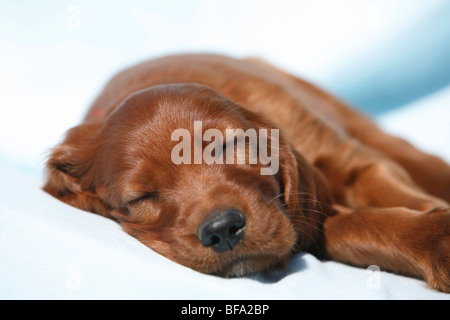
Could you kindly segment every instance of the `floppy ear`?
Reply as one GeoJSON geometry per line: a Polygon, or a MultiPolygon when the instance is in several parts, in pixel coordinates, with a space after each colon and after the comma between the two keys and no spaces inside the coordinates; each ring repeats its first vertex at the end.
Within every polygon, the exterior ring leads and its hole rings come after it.
{"type": "Polygon", "coordinates": [[[59,145],[53,149],[47,162],[46,167],[48,176],[47,181],[43,188],[43,190],[64,202],[78,208],[107,216],[110,209],[107,205],[100,200],[95,193],[95,187],[92,181],[91,168],[95,159],[95,152],[100,142],[96,138],[96,133],[98,129],[98,125],[88,125],[84,124],[73,128],[69,130],[64,141],[59,145]]]}
{"type": "Polygon", "coordinates": [[[299,240],[299,244],[303,250],[312,252],[319,256],[325,253],[323,249],[323,223],[326,217],[333,214],[332,203],[333,202],[332,195],[328,183],[322,173],[318,170],[286,142],[280,141],[280,147],[279,156],[281,176],[287,215],[290,217],[293,224],[298,233],[299,240]]]}
{"type": "Polygon", "coordinates": [[[291,146],[281,140],[279,155],[280,168],[282,176],[285,201],[288,209],[293,210],[302,204],[298,202],[301,200],[309,199],[316,202],[315,209],[323,211],[326,209],[320,207],[319,203],[332,205],[332,195],[328,183],[322,173],[310,163],[291,146]]]}
{"type": "MultiPolygon", "coordinates": [[[[271,147],[278,145],[279,168],[278,175],[279,181],[286,206],[285,213],[291,220],[298,235],[298,246],[304,250],[315,254],[320,257],[326,253],[323,247],[323,223],[326,217],[333,214],[332,204],[333,200],[329,185],[322,173],[317,169],[295,150],[292,146],[284,137],[280,132],[278,142],[270,142],[271,147]]],[[[264,128],[277,129],[271,122],[260,115],[240,107],[240,111],[256,128],[264,128]]],[[[235,103],[233,106],[238,107],[235,103]]]]}
{"type": "MultiPolygon", "coordinates": [[[[270,142],[270,146],[278,146],[279,167],[281,172],[281,185],[283,192],[286,205],[288,211],[293,212],[300,208],[316,210],[328,214],[332,201],[332,196],[328,183],[322,173],[297,152],[281,133],[278,136],[279,141],[274,142],[270,142]],[[329,206],[324,205],[329,203],[329,206]]],[[[241,108],[241,112],[244,114],[246,119],[251,121],[253,125],[259,128],[269,128],[272,130],[277,128],[272,123],[261,116],[248,110],[241,108]]],[[[266,138],[271,140],[271,135],[266,138]]]]}

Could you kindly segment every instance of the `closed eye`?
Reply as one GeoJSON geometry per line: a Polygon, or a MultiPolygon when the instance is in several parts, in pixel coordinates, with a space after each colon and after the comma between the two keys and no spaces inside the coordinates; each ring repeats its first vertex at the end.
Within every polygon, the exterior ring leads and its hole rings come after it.
{"type": "Polygon", "coordinates": [[[142,202],[146,200],[155,200],[159,199],[159,192],[157,191],[153,191],[145,193],[134,199],[129,202],[128,201],[128,205],[133,205],[142,202]]]}

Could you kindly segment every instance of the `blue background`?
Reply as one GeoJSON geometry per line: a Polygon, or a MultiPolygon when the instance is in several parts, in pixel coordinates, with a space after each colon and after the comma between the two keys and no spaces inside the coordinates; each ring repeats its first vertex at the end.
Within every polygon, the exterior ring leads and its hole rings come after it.
{"type": "Polygon", "coordinates": [[[184,52],[209,52],[229,54],[237,57],[256,56],[263,58],[282,68],[319,85],[368,114],[380,115],[450,86],[450,1],[446,0],[339,0],[270,1],[260,0],[231,0],[227,1],[197,0],[176,1],[172,0],[148,1],[140,0],[116,2],[103,0],[95,1],[70,0],[40,1],[0,1],[0,160],[29,165],[42,164],[48,149],[58,142],[66,130],[79,122],[91,102],[108,79],[119,70],[146,59],[168,54],[184,52]]]}

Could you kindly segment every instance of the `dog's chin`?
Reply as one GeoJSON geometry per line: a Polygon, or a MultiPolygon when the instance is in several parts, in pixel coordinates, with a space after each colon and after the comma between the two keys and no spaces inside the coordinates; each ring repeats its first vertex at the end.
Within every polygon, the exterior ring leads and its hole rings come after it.
{"type": "Polygon", "coordinates": [[[231,278],[242,277],[266,271],[275,270],[282,270],[286,268],[289,255],[283,256],[284,257],[269,255],[259,255],[257,256],[242,257],[228,261],[223,262],[216,270],[207,272],[203,272],[206,273],[227,278],[231,278]]]}

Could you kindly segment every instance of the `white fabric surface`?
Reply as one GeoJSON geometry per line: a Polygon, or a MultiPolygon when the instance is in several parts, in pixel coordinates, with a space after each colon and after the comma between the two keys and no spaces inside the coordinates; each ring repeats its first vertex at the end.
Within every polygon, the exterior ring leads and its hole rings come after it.
{"type": "MultiPolygon", "coordinates": [[[[374,271],[356,268],[334,262],[321,262],[307,254],[298,254],[291,259],[288,271],[270,273],[239,279],[224,279],[199,273],[177,264],[155,253],[121,230],[120,226],[111,220],[73,208],[56,200],[40,190],[43,178],[11,163],[1,162],[0,158],[0,299],[448,299],[450,296],[428,289],[424,282],[380,271],[374,271]]],[[[413,105],[386,115],[379,119],[382,126],[388,130],[411,139],[417,144],[450,160],[450,87],[431,97],[418,102],[413,105]]]]}

